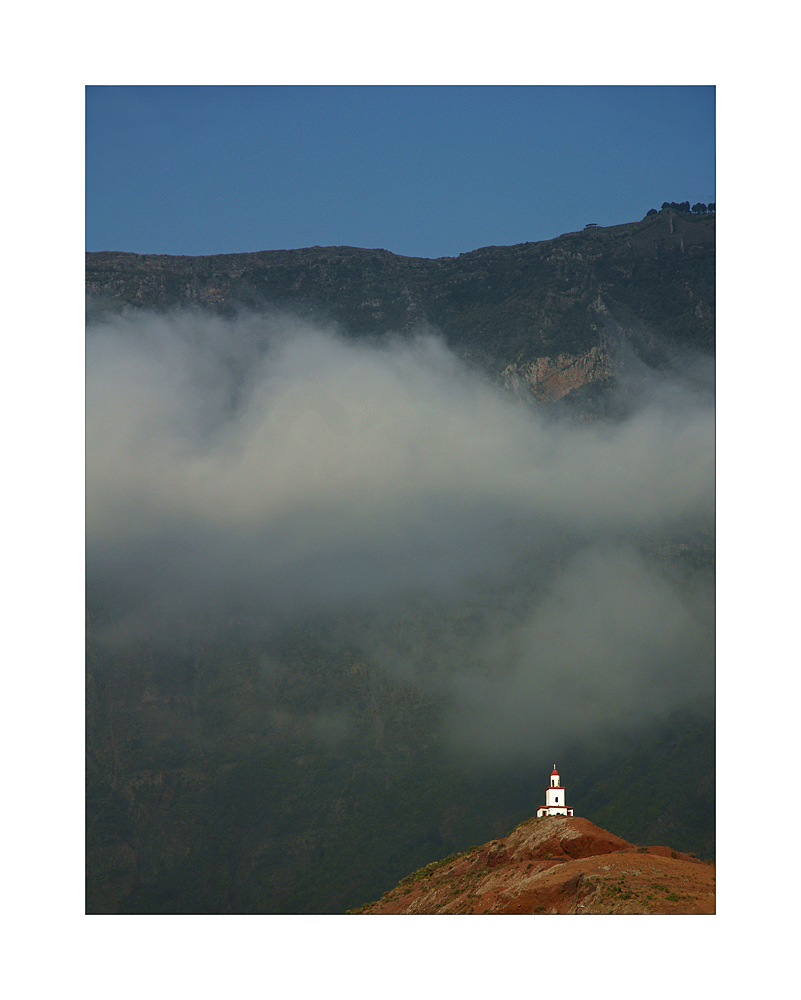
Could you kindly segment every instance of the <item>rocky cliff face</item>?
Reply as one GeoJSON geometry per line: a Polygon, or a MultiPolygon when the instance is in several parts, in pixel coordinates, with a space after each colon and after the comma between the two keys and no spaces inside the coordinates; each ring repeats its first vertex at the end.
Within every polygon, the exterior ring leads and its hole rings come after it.
{"type": "Polygon", "coordinates": [[[509,365],[501,373],[504,387],[518,395],[530,393],[540,402],[550,402],[565,396],[571,391],[591,383],[605,383],[617,374],[618,368],[604,348],[594,345],[584,354],[558,354],[553,357],[539,357],[530,362],[509,365]]]}
{"type": "Polygon", "coordinates": [[[180,306],[218,311],[288,309],[307,319],[338,324],[346,336],[374,338],[393,333],[405,334],[423,325],[437,329],[455,351],[506,382],[530,388],[538,400],[549,401],[612,376],[615,343],[626,340],[635,352],[655,339],[714,354],[715,215],[695,217],[667,209],[638,222],[565,234],[552,240],[506,247],[487,247],[452,258],[429,259],[400,257],[385,250],[347,247],[319,247],[191,258],[111,252],[89,253],[86,259],[86,289],[96,308],[169,308],[180,306]]]}
{"type": "Polygon", "coordinates": [[[715,913],[715,866],[664,846],[638,847],[579,817],[546,817],[523,822],[505,838],[493,841],[459,855],[429,865],[410,876],[376,902],[356,912],[366,914],[710,914],[715,913]]]}

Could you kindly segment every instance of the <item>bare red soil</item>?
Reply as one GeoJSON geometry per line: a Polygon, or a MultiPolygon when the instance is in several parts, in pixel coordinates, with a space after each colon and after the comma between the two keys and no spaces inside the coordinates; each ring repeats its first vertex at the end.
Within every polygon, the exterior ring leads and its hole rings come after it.
{"type": "Polygon", "coordinates": [[[714,914],[715,910],[715,865],[663,846],[637,847],[579,817],[546,817],[523,822],[504,839],[493,841],[445,861],[436,862],[407,877],[397,887],[357,912],[368,914],[714,914]]]}

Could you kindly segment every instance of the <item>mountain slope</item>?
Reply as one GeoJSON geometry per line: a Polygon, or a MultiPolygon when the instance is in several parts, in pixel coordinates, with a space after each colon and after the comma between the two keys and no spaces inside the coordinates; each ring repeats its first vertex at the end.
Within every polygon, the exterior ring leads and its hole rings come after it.
{"type": "Polygon", "coordinates": [[[579,817],[546,817],[525,821],[504,838],[429,865],[410,876],[376,902],[354,912],[370,914],[709,914],[715,913],[715,866],[666,847],[637,847],[579,817]]]}
{"type": "MultiPolygon", "coordinates": [[[[371,592],[353,603],[337,598],[370,546],[319,563],[337,601],[292,605],[283,592],[316,593],[316,575],[303,569],[307,541],[255,587],[238,587],[258,561],[278,558],[263,539],[249,551],[237,532],[205,535],[180,506],[181,515],[121,546],[96,544],[87,568],[87,910],[100,913],[339,913],[377,898],[407,873],[432,860],[500,836],[530,813],[531,781],[570,737],[556,721],[501,752],[484,739],[477,767],[458,720],[481,721],[488,677],[499,678],[499,701],[484,714],[515,713],[514,687],[529,701],[528,670],[537,667],[529,627],[574,559],[594,538],[575,531],[527,516],[496,537],[471,529],[453,549],[456,568],[474,543],[488,572],[451,591],[431,583],[424,544],[396,548],[399,556],[373,562],[409,577],[391,600],[371,592]],[[213,573],[194,579],[206,553],[214,555],[213,573]],[[216,578],[229,553],[237,572],[216,578]]],[[[594,431],[574,416],[610,417],[608,441],[625,428],[626,393],[637,394],[636,365],[660,366],[677,345],[711,352],[714,330],[714,216],[694,217],[667,210],[638,222],[432,261],[343,247],[190,258],[104,253],[86,255],[90,327],[124,359],[144,327],[193,329],[209,323],[221,343],[214,367],[191,369],[203,390],[186,410],[171,462],[184,454],[213,455],[217,425],[205,418],[219,407],[223,429],[244,407],[263,357],[241,330],[283,326],[282,310],[337,324],[348,349],[383,355],[382,337],[392,331],[405,335],[427,321],[441,330],[453,349],[534,405],[530,413],[555,427],[594,431]],[[258,313],[256,322],[222,321],[243,306],[258,313]]],[[[564,749],[573,779],[572,801],[593,821],[638,842],[668,843],[706,858],[714,855],[714,726],[711,707],[698,716],[682,705],[668,726],[662,702],[649,715],[611,719],[608,734],[589,729],[587,748],[564,749]]],[[[684,621],[681,600],[698,613],[698,629],[711,636],[713,620],[695,594],[712,589],[714,534],[693,522],[620,539],[637,550],[622,561],[646,569],[684,621]]],[[[126,500],[140,458],[120,459],[112,434],[130,393],[142,390],[135,439],[151,452],[150,378],[138,378],[128,361],[96,385],[111,400],[95,441],[122,469],[111,497],[126,500]]],[[[432,496],[447,536],[471,491],[432,496]]],[[[300,395],[299,429],[327,395],[324,382],[312,379],[313,393],[300,395]]],[[[590,654],[607,643],[606,617],[587,632],[590,654]]],[[[369,380],[355,380],[353,414],[360,415],[369,380]]],[[[711,654],[695,644],[698,675],[710,673],[711,654]]],[[[157,514],[172,490],[156,475],[157,514]]],[[[319,409],[336,434],[340,411],[319,409]]],[[[431,419],[419,439],[424,446],[439,426],[431,419]]],[[[681,675],[690,658],[665,659],[681,675]]],[[[509,450],[509,464],[517,480],[518,452],[509,450]]],[[[163,396],[167,414],[181,392],[163,396]]],[[[487,524],[502,525],[490,503],[487,524]]],[[[392,532],[409,530],[393,515],[392,532]]],[[[585,599],[573,603],[583,622],[585,599]]],[[[384,397],[368,413],[382,414],[384,397]]],[[[161,361],[149,370],[159,381],[161,361]]]]}
{"type": "Polygon", "coordinates": [[[506,247],[486,247],[452,258],[405,258],[380,249],[324,247],[196,257],[100,252],[86,254],[86,291],[92,298],[91,309],[196,307],[227,314],[241,307],[257,310],[285,308],[311,320],[337,323],[346,335],[371,339],[430,325],[441,331],[451,348],[507,381],[530,382],[538,398],[556,398],[587,382],[607,379],[617,371],[619,349],[624,342],[650,364],[663,362],[666,344],[714,354],[715,215],[694,216],[667,208],[638,222],[565,234],[555,239],[506,247]]]}

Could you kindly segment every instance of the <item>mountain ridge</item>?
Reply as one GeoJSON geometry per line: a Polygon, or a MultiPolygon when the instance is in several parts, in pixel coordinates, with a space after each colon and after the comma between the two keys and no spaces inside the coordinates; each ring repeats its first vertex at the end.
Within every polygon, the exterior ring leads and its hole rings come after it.
{"type": "MultiPolygon", "coordinates": [[[[562,355],[573,366],[592,351],[610,357],[625,343],[649,364],[659,364],[664,352],[654,346],[663,343],[712,355],[714,351],[714,215],[694,216],[666,208],[639,221],[569,233],[547,240],[502,247],[484,247],[449,258],[401,257],[381,248],[319,247],[202,256],[142,255],[115,250],[86,254],[86,285],[91,311],[150,308],[158,311],[186,307],[220,312],[288,310],[309,321],[337,325],[347,337],[372,339],[424,329],[437,329],[455,352],[497,377],[514,364],[519,370],[562,355]]],[[[558,398],[594,379],[572,382],[547,398],[558,398]]],[[[607,381],[620,367],[606,360],[607,381]]]]}

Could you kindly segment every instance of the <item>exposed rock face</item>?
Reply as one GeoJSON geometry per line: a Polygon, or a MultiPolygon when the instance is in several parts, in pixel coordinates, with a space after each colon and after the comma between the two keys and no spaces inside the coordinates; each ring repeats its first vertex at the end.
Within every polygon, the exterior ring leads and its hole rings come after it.
{"type": "Polygon", "coordinates": [[[715,865],[666,847],[638,847],[579,817],[545,817],[524,822],[502,840],[495,840],[450,859],[429,865],[403,880],[394,890],[357,912],[369,914],[621,914],[715,913],[715,865]]]}
{"type": "Polygon", "coordinates": [[[518,394],[527,387],[540,402],[552,401],[562,397],[572,390],[592,382],[605,381],[616,374],[615,367],[606,351],[596,346],[582,354],[559,354],[554,357],[542,357],[527,363],[510,365],[502,371],[503,386],[518,394]]]}

